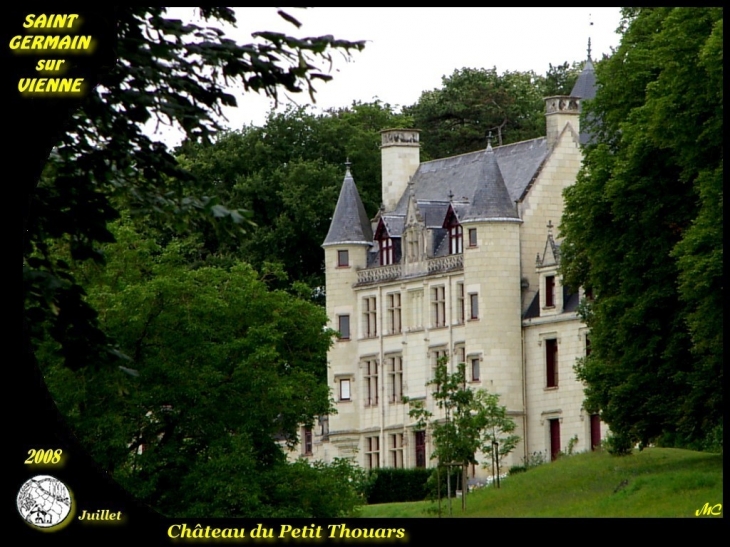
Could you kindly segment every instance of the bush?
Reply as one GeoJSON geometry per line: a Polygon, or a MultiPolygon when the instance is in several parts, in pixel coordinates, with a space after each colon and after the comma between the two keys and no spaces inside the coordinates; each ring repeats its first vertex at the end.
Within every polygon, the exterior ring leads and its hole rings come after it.
{"type": "Polygon", "coordinates": [[[509,468],[508,473],[508,475],[512,475],[524,472],[528,471],[527,470],[527,466],[525,465],[516,465],[518,466],[513,466],[509,468]]]}
{"type": "Polygon", "coordinates": [[[427,483],[432,473],[432,469],[422,468],[405,469],[387,468],[370,470],[366,490],[367,504],[373,504],[425,500],[428,494],[427,483]]]}

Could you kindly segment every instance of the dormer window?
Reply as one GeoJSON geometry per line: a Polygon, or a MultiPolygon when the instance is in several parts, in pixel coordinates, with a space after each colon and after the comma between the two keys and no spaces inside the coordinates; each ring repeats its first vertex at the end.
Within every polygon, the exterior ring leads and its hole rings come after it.
{"type": "Polygon", "coordinates": [[[379,241],[379,257],[381,266],[393,264],[393,242],[391,238],[385,237],[379,241]]]}
{"type": "Polygon", "coordinates": [[[378,242],[379,256],[379,264],[382,266],[394,264],[394,257],[395,257],[393,240],[390,236],[389,230],[384,221],[381,217],[374,238],[378,242]]]}
{"type": "Polygon", "coordinates": [[[458,254],[463,252],[463,230],[461,225],[457,225],[450,228],[449,231],[450,254],[458,254]]]}
{"type": "Polygon", "coordinates": [[[545,307],[555,307],[555,277],[551,275],[545,277],[545,307]]]}
{"type": "Polygon", "coordinates": [[[449,254],[461,254],[463,251],[463,229],[452,206],[450,205],[448,210],[442,227],[448,229],[449,237],[449,254]]]}

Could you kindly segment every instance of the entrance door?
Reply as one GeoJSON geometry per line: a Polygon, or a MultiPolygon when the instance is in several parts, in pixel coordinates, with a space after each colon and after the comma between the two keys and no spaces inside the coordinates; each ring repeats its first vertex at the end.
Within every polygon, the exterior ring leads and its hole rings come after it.
{"type": "Polygon", "coordinates": [[[600,448],[601,440],[600,422],[600,418],[598,414],[594,414],[590,416],[590,430],[591,446],[591,450],[595,450],[600,448]]]}
{"type": "Polygon", "coordinates": [[[559,419],[549,419],[550,427],[550,446],[551,462],[557,459],[559,455],[561,449],[560,438],[560,423],[559,419]]]}

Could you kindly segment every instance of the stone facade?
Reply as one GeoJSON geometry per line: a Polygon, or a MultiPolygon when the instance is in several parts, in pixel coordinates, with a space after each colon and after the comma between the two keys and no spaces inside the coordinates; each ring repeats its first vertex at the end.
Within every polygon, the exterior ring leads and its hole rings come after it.
{"type": "MultiPolygon", "coordinates": [[[[293,455],[329,461],[336,457],[351,457],[364,468],[431,466],[432,438],[417,430],[402,396],[424,401],[427,408],[438,414],[427,382],[432,379],[436,360],[445,355],[453,372],[457,363],[465,362],[470,387],[496,393],[516,424],[521,443],[502,466],[517,465],[536,451],[548,457],[562,449],[587,450],[606,434],[606,427],[582,409],[583,387],[577,380],[572,365],[589,350],[587,330],[576,312],[582,293],[562,287],[558,273],[559,249],[553,230],[563,211],[562,191],[574,182],[581,163],[579,120],[580,96],[546,98],[547,137],[432,162],[418,163],[418,131],[398,129],[382,132],[383,207],[373,220],[363,220],[358,194],[348,170],[324,249],[325,254],[327,309],[331,327],[342,334],[329,353],[328,379],[337,413],[322,419],[314,431],[302,433],[307,440],[293,455]]],[[[477,467],[469,472],[479,480],[492,472],[477,467]]]]}

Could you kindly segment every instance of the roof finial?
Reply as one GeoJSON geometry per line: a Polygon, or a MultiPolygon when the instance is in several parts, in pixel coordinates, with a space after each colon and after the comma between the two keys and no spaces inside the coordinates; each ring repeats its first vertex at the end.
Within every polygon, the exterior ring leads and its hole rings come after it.
{"type": "Polygon", "coordinates": [[[488,133],[487,138],[488,143],[487,150],[491,150],[491,144],[493,136],[492,137],[492,133],[491,129],[488,133]]]}
{"type": "Polygon", "coordinates": [[[453,197],[454,195],[452,190],[450,187],[448,197],[449,197],[449,201],[453,201],[453,197]]]}
{"type": "Polygon", "coordinates": [[[548,235],[552,236],[552,231],[553,225],[551,220],[550,219],[547,225],[548,231],[548,235]]]}
{"type": "Polygon", "coordinates": [[[346,174],[351,176],[350,171],[351,162],[349,161],[349,157],[347,157],[346,160],[345,164],[346,168],[346,174]]]}
{"type": "MultiPolygon", "coordinates": [[[[588,40],[587,57],[590,62],[591,60],[591,41],[590,34],[588,40]]],[[[592,27],[594,23],[593,24],[592,18],[592,14],[589,13],[589,27],[592,27]]],[[[589,35],[590,33],[590,28],[589,30],[589,35]]]]}

